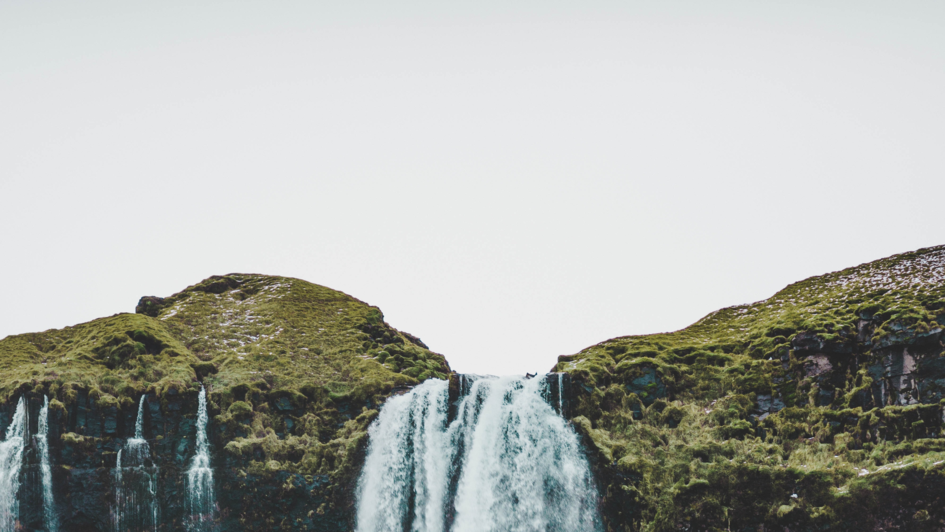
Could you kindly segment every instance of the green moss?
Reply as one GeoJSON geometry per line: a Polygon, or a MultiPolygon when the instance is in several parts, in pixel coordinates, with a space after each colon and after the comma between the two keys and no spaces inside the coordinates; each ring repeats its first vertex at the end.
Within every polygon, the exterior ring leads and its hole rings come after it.
{"type": "Polygon", "coordinates": [[[253,411],[252,405],[244,401],[236,401],[231,404],[228,409],[227,412],[230,416],[237,417],[249,414],[253,411]]]}
{"type": "Polygon", "coordinates": [[[85,453],[89,453],[93,451],[96,446],[97,442],[96,438],[87,437],[71,432],[66,432],[61,435],[60,438],[65,447],[76,452],[85,453]]]}
{"type": "Polygon", "coordinates": [[[140,315],[120,314],[68,328],[9,337],[0,341],[0,401],[7,401],[22,392],[21,387],[24,382],[28,382],[32,390],[39,393],[59,392],[61,398],[67,405],[75,400],[74,389],[79,388],[115,396],[140,395],[141,389],[151,386],[161,390],[173,383],[185,389],[194,380],[194,373],[189,364],[199,362],[156,319],[140,315]],[[167,347],[186,354],[173,360],[160,354],[167,347]],[[135,334],[148,342],[134,342],[135,334]]]}
{"type": "Polygon", "coordinates": [[[0,402],[7,402],[26,392],[45,393],[66,411],[74,407],[82,392],[103,406],[126,406],[147,392],[162,398],[168,393],[196,392],[202,384],[209,392],[210,410],[228,442],[226,450],[257,461],[259,470],[272,472],[271,463],[279,463],[278,469],[291,472],[308,471],[335,475],[350,474],[351,457],[367,435],[364,414],[350,420],[351,413],[381,402],[395,386],[414,384],[426,378],[443,378],[451,372],[443,356],[427,350],[416,338],[387,326],[380,310],[343,293],[297,279],[256,275],[233,274],[212,277],[167,298],[143,298],[136,314],[122,314],[59,330],[13,336],[0,341],[0,402]]]}
{"type": "Polygon", "coordinates": [[[615,338],[558,359],[554,370],[570,373],[577,396],[571,405],[572,421],[599,463],[612,464],[620,474],[611,474],[603,487],[604,505],[612,515],[625,515],[620,525],[636,531],[795,529],[802,530],[846,530],[869,529],[863,508],[878,508],[924,478],[933,483],[945,466],[945,434],[940,403],[864,408],[872,399],[876,380],[884,372],[885,346],[919,345],[924,357],[945,357],[945,347],[922,339],[937,333],[945,304],[945,285],[924,261],[925,254],[943,252],[941,247],[898,256],[796,283],[763,301],[716,311],[686,329],[670,333],[615,338]]]}

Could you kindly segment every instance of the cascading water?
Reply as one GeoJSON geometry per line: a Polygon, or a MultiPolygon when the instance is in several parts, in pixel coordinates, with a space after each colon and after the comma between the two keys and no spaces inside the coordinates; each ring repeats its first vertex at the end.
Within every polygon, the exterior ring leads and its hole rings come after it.
{"type": "Polygon", "coordinates": [[[48,397],[44,397],[44,403],[39,415],[38,424],[38,430],[35,439],[39,452],[41,461],[40,466],[41,472],[44,518],[45,527],[47,532],[56,532],[58,529],[58,522],[55,512],[55,508],[52,490],[52,471],[49,457],[48,434],[48,414],[49,404],[48,397]]]}
{"type": "Polygon", "coordinates": [[[6,431],[5,438],[0,444],[0,532],[12,532],[17,525],[19,505],[18,498],[20,470],[21,469],[28,425],[26,405],[25,399],[21,397],[18,402],[12,421],[6,431]]]}
{"type": "Polygon", "coordinates": [[[190,521],[187,528],[194,531],[206,531],[212,529],[214,508],[213,481],[213,474],[211,469],[209,448],[206,431],[208,422],[206,393],[205,388],[200,389],[196,433],[196,453],[187,472],[188,482],[188,495],[190,510],[190,521]]]}
{"type": "Polygon", "coordinates": [[[127,441],[124,447],[118,451],[115,470],[116,504],[113,513],[113,522],[116,532],[154,530],[158,528],[157,474],[159,469],[151,463],[150,448],[143,436],[143,414],[147,396],[143,395],[140,399],[135,428],[135,436],[127,441]]]}
{"type": "Polygon", "coordinates": [[[371,428],[368,455],[358,486],[357,531],[362,532],[412,531],[417,532],[591,532],[600,530],[596,491],[576,433],[544,398],[550,395],[545,378],[464,378],[460,381],[460,397],[455,420],[447,426],[448,388],[446,381],[428,380],[409,393],[389,399],[371,428]]]}
{"type": "Polygon", "coordinates": [[[564,373],[558,373],[558,393],[559,413],[562,417],[565,415],[564,410],[564,397],[565,393],[564,386],[564,373]]]}
{"type": "Polygon", "coordinates": [[[447,383],[440,380],[430,379],[407,394],[390,398],[385,404],[379,417],[369,429],[370,437],[369,450],[359,484],[358,499],[358,532],[405,531],[404,522],[413,521],[413,531],[444,531],[444,519],[450,463],[448,437],[446,433],[447,383]]]}

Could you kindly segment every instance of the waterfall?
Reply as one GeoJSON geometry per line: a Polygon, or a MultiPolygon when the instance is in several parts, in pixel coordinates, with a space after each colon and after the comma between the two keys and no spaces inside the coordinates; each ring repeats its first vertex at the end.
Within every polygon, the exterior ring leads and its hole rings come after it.
{"type": "Polygon", "coordinates": [[[449,469],[448,440],[446,432],[447,381],[429,379],[409,393],[391,398],[386,402],[379,417],[369,429],[369,450],[359,483],[357,516],[359,532],[404,531],[404,522],[413,517],[415,531],[442,531],[444,524],[444,506],[449,469]]]}
{"type": "Polygon", "coordinates": [[[208,418],[206,404],[206,390],[202,387],[199,396],[199,401],[196,432],[196,453],[187,472],[189,505],[190,509],[190,522],[188,528],[194,531],[210,530],[213,522],[214,501],[213,488],[213,476],[210,464],[210,456],[207,435],[207,428],[208,418]]]}
{"type": "Polygon", "coordinates": [[[428,380],[404,395],[389,398],[370,429],[368,455],[358,486],[357,532],[494,532],[590,532],[600,530],[596,491],[576,433],[546,400],[546,378],[481,378],[461,377],[456,419],[447,425],[448,389],[446,381],[428,380]]]}
{"type": "Polygon", "coordinates": [[[118,451],[114,475],[116,490],[115,506],[113,510],[113,522],[116,532],[156,530],[159,524],[158,515],[157,484],[158,469],[151,461],[149,445],[143,436],[143,414],[147,395],[141,395],[135,427],[135,436],[127,441],[124,447],[118,451]]]}
{"type": "Polygon", "coordinates": [[[558,396],[559,410],[559,414],[563,417],[565,416],[564,405],[564,373],[558,373],[558,396]]]}
{"type": "Polygon", "coordinates": [[[146,395],[142,395],[139,401],[138,413],[137,414],[135,426],[135,433],[134,440],[143,440],[143,414],[144,408],[146,401],[146,395]]]}
{"type": "Polygon", "coordinates": [[[44,396],[44,403],[39,415],[38,424],[38,431],[35,440],[39,451],[41,462],[40,466],[41,472],[44,518],[45,527],[47,532],[57,532],[58,526],[52,490],[52,473],[49,456],[48,433],[48,412],[49,404],[48,397],[44,396]]]}
{"type": "Polygon", "coordinates": [[[17,497],[19,488],[19,479],[28,424],[25,398],[21,396],[18,402],[13,419],[6,431],[5,438],[0,444],[0,532],[12,532],[17,525],[19,505],[17,497]]]}

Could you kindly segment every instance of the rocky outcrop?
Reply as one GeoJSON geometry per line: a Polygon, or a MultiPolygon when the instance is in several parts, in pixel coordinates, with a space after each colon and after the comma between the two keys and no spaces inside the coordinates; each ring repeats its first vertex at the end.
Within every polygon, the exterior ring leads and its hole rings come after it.
{"type": "Polygon", "coordinates": [[[554,369],[572,375],[573,423],[583,436],[600,483],[602,513],[607,530],[658,531],[697,530],[856,531],[945,530],[945,312],[945,246],[900,255],[793,284],[766,300],[715,311],[686,329],[670,333],[615,338],[559,359],[554,369]]]}
{"type": "Polygon", "coordinates": [[[154,296],[145,296],[140,298],[139,302],[135,309],[135,314],[142,314],[151,317],[157,317],[165,304],[165,300],[166,299],[154,296]]]}

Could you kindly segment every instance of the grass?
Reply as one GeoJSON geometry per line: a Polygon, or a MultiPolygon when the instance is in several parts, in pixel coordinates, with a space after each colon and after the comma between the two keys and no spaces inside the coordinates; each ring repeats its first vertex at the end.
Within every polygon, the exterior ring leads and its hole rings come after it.
{"type": "MultiPolygon", "coordinates": [[[[921,359],[917,375],[930,381],[945,349],[939,341],[945,321],[945,246],[900,255],[792,284],[765,301],[723,309],[678,332],[614,338],[558,360],[554,370],[569,372],[580,390],[571,409],[575,427],[584,435],[598,467],[605,511],[614,529],[641,531],[789,529],[859,530],[872,526],[865,508],[908,507],[909,515],[898,517],[904,530],[931,530],[945,498],[945,446],[940,399],[930,384],[918,404],[871,404],[866,399],[885,375],[884,360],[907,346],[921,359]]],[[[286,473],[329,476],[335,485],[352,481],[372,421],[382,401],[397,387],[448,376],[448,363],[414,337],[387,326],[379,309],[340,292],[296,279],[257,275],[214,276],[167,298],[142,298],[137,314],[121,314],[68,328],[0,339],[0,401],[7,402],[24,393],[46,393],[57,410],[74,409],[80,390],[100,404],[133,408],[142,393],[195,392],[203,384],[209,390],[209,409],[227,454],[245,466],[239,473],[248,483],[286,473]]],[[[61,437],[75,447],[89,443],[88,435],[67,433],[61,437]]]]}
{"type": "Polygon", "coordinates": [[[350,475],[354,465],[350,458],[366,436],[366,429],[380,402],[397,386],[412,385],[431,377],[446,378],[450,370],[443,356],[429,351],[418,339],[387,326],[380,310],[343,293],[297,279],[258,275],[235,274],[212,277],[167,298],[143,298],[136,314],[121,314],[68,328],[8,337],[0,341],[0,401],[7,402],[25,393],[44,393],[66,410],[74,407],[80,389],[102,406],[133,406],[144,392],[161,398],[172,389],[174,393],[196,392],[202,384],[208,388],[208,408],[216,424],[221,427],[227,453],[248,459],[250,473],[270,475],[279,471],[307,474],[350,475]]]}
{"type": "MultiPolygon", "coordinates": [[[[573,408],[574,422],[599,460],[604,503],[612,523],[622,523],[626,530],[755,530],[759,525],[780,530],[858,530],[872,526],[870,509],[900,501],[918,486],[930,486],[924,496],[903,504],[926,504],[945,496],[945,443],[939,399],[926,394],[926,404],[872,405],[863,399],[882,375],[884,357],[909,346],[923,361],[942,359],[945,349],[937,340],[945,320],[945,246],[904,254],[792,284],[765,301],[723,309],[678,332],[616,338],[560,358],[554,370],[569,372],[587,393],[580,393],[573,408]],[[814,370],[814,353],[824,353],[825,371],[814,370]],[[777,399],[780,409],[760,409],[777,399]]],[[[909,531],[931,526],[929,507],[916,509],[903,524],[909,531]]]]}

